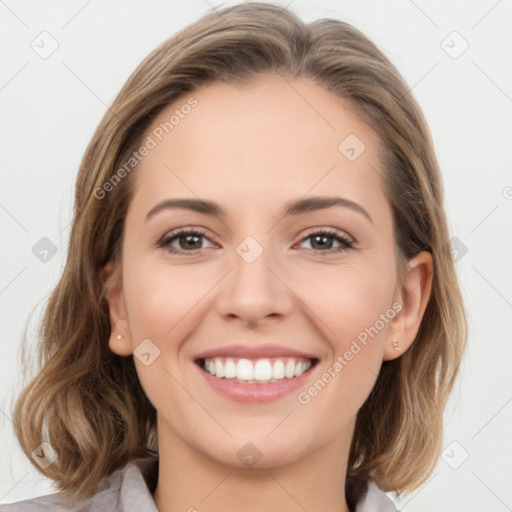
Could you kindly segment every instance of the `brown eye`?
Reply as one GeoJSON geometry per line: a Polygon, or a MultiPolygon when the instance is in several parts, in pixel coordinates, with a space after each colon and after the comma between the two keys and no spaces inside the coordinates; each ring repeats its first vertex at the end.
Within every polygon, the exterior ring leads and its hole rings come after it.
{"type": "Polygon", "coordinates": [[[312,233],[305,237],[301,242],[310,241],[311,248],[309,249],[316,252],[329,254],[332,253],[338,253],[353,248],[353,242],[347,237],[340,232],[329,230],[324,230],[312,233]],[[338,247],[334,246],[338,242],[338,247]]]}
{"type": "Polygon", "coordinates": [[[164,248],[169,252],[175,254],[193,253],[194,254],[199,250],[203,249],[204,240],[208,240],[204,232],[197,229],[185,229],[167,234],[158,244],[159,247],[164,248]]]}

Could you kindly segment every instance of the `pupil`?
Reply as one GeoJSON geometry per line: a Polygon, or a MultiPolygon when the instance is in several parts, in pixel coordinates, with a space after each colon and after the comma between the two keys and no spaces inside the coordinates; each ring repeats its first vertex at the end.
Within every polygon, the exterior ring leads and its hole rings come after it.
{"type": "Polygon", "coordinates": [[[326,242],[330,237],[322,235],[318,235],[313,237],[314,241],[314,246],[317,242],[317,240],[321,240],[320,244],[320,248],[325,248],[327,245],[329,249],[332,245],[332,241],[331,239],[331,243],[326,242]]]}
{"type": "Polygon", "coordinates": [[[181,241],[185,241],[185,245],[189,248],[200,248],[200,242],[198,241],[200,237],[196,235],[186,235],[181,237],[181,241]],[[194,238],[196,240],[195,245],[197,246],[193,246],[194,244],[193,240],[194,238]]]}

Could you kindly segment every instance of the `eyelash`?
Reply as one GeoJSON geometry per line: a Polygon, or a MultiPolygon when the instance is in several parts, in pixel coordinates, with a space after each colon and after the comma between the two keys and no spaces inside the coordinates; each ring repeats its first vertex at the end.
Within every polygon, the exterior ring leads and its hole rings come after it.
{"type": "MultiPolygon", "coordinates": [[[[164,236],[157,244],[159,248],[165,248],[169,253],[179,255],[196,255],[201,249],[190,251],[177,250],[171,246],[171,243],[180,237],[186,235],[198,235],[207,239],[205,231],[199,228],[183,228],[164,236]]],[[[315,236],[325,236],[333,238],[342,244],[342,247],[331,249],[324,251],[317,249],[307,249],[310,251],[320,254],[337,254],[354,248],[354,243],[347,237],[343,235],[338,231],[333,229],[325,228],[310,233],[301,239],[302,242],[315,236]]]]}

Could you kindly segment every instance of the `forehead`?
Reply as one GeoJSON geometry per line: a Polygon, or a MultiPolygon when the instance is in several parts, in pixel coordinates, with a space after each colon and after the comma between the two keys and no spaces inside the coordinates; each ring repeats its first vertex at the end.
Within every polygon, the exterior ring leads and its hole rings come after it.
{"type": "Polygon", "coordinates": [[[137,167],[136,194],[156,202],[163,194],[171,192],[178,195],[225,198],[242,203],[247,201],[267,203],[273,199],[303,196],[309,192],[316,195],[348,192],[352,199],[361,201],[364,194],[370,198],[380,193],[379,139],[363,121],[349,102],[308,79],[290,79],[272,75],[263,75],[256,80],[242,85],[217,81],[181,97],[163,110],[153,121],[146,133],[155,146],[137,167]]]}

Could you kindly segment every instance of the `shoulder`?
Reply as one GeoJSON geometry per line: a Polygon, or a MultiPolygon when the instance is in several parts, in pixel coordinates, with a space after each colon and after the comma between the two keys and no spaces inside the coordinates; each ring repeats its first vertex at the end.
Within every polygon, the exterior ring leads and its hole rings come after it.
{"type": "Polygon", "coordinates": [[[48,511],[63,512],[84,512],[88,510],[87,508],[83,507],[77,502],[73,502],[65,496],[59,493],[56,494],[48,495],[25,500],[7,504],[0,505],[0,512],[44,512],[48,511]]]}
{"type": "Polygon", "coordinates": [[[360,502],[356,506],[355,512],[398,512],[392,500],[373,482],[369,482],[367,491],[360,502]]]}
{"type": "Polygon", "coordinates": [[[58,493],[8,504],[0,504],[0,512],[96,512],[100,510],[107,510],[111,512],[158,512],[152,498],[151,489],[158,466],[158,459],[155,455],[146,458],[134,460],[101,481],[95,495],[90,498],[74,499],[63,493],[58,493]]]}

